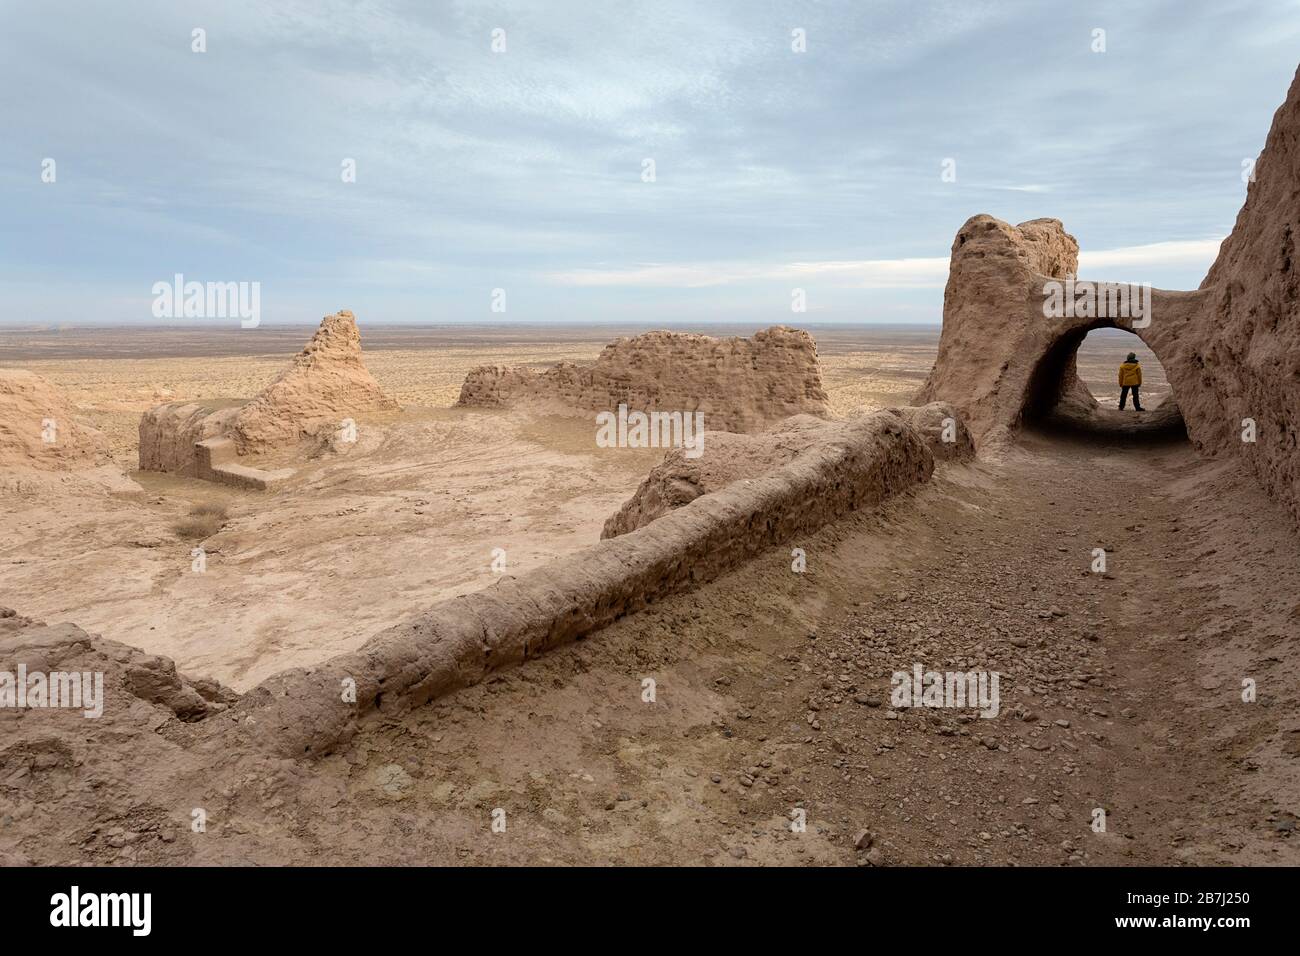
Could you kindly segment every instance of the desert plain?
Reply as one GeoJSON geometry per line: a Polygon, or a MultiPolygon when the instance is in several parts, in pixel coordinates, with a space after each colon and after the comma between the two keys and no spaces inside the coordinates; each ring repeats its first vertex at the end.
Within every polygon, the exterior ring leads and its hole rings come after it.
{"type": "MultiPolygon", "coordinates": [[[[24,611],[45,621],[73,621],[107,637],[174,658],[182,668],[207,674],[241,691],[285,667],[312,664],[353,646],[410,614],[413,602],[432,602],[491,583],[493,548],[504,548],[510,571],[525,571],[595,542],[607,517],[632,494],[662,450],[596,447],[594,415],[455,408],[465,374],[483,363],[542,368],[560,361],[591,362],[610,340],[646,330],[622,326],[363,328],[366,366],[404,411],[361,417],[357,454],[301,469],[289,494],[270,496],[137,468],[139,416],[160,402],[254,396],[311,336],[309,325],[257,329],[153,328],[0,330],[0,365],[26,367],[64,391],[88,423],[108,436],[113,461],[141,491],[52,508],[43,495],[10,509],[0,527],[0,593],[22,593],[24,611]],[[186,530],[192,509],[224,510],[221,526],[186,530]],[[191,549],[200,542],[207,556],[204,575],[192,574],[191,549]]],[[[818,355],[831,409],[840,418],[907,403],[934,364],[939,328],[862,326],[817,328],[818,355]]],[[[1115,369],[1130,349],[1140,351],[1148,372],[1147,406],[1154,407],[1169,392],[1159,362],[1133,335],[1099,330],[1078,353],[1082,375],[1099,402],[1116,406],[1115,369]]],[[[724,326],[691,330],[717,335],[749,335],[755,329],[724,326]]]]}
{"type": "MultiPolygon", "coordinates": [[[[1297,636],[1295,534],[1281,506],[1230,463],[1199,457],[1184,438],[1081,435],[1033,428],[1006,454],[938,467],[931,481],[801,539],[809,567],[796,575],[781,548],[565,646],[412,710],[377,718],[346,743],[309,764],[255,753],[158,755],[176,722],[129,746],[93,746],[118,732],[107,718],[82,749],[53,736],[0,747],[0,852],[6,862],[219,863],[1096,864],[1295,863],[1294,693],[1284,671],[1297,636]],[[946,668],[995,667],[1002,675],[1002,719],[889,707],[890,672],[911,660],[946,668]],[[1269,689],[1262,707],[1237,706],[1241,673],[1269,689]],[[191,808],[202,808],[210,827],[194,833],[191,808]],[[1091,565],[1098,547],[1110,561],[1103,575],[1091,565]],[[504,834],[491,829],[500,810],[511,820],[504,834]],[[1103,834],[1090,828],[1100,808],[1109,822],[1103,834]]],[[[139,416],[160,402],[252,396],[311,335],[305,326],[214,333],[189,329],[3,330],[0,364],[28,368],[63,390],[87,422],[108,436],[117,482],[34,487],[10,478],[0,521],[0,604],[49,625],[67,622],[243,692],[273,674],[349,651],[434,603],[582,553],[664,454],[660,449],[595,448],[592,416],[542,408],[478,409],[454,405],[467,371],[485,363],[524,366],[589,361],[626,328],[362,328],[367,368],[403,410],[358,416],[355,448],[303,463],[286,486],[264,493],[135,468],[139,416]]],[[[907,404],[936,361],[937,328],[814,328],[830,412],[840,418],[907,404]]],[[[1132,334],[1112,329],[1091,334],[1078,352],[1079,376],[1104,408],[1116,404],[1115,368],[1130,349],[1143,357],[1148,409],[1169,393],[1158,361],[1132,334]]]]}

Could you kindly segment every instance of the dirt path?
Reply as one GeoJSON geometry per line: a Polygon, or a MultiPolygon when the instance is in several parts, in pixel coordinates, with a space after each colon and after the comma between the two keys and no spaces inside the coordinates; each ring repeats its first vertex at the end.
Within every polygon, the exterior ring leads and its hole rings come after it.
{"type": "Polygon", "coordinates": [[[1298,695],[1284,667],[1296,654],[1300,549],[1280,510],[1225,464],[1200,462],[1185,445],[1144,450],[1030,440],[1006,462],[946,469],[921,490],[802,541],[808,571],[794,574],[788,553],[774,552],[722,579],[396,721],[369,728],[349,749],[310,766],[235,755],[220,764],[145,770],[102,789],[125,811],[109,819],[73,795],[38,810],[46,825],[23,838],[16,851],[46,862],[350,863],[905,864],[1296,863],[1298,695]],[[926,670],[999,672],[1000,713],[984,720],[971,710],[892,708],[889,677],[918,663],[926,670]],[[193,807],[203,807],[211,823],[202,835],[185,826],[193,807]],[[1241,701],[1242,678],[1256,680],[1258,701],[1241,701]],[[1096,548],[1106,549],[1106,573],[1092,570],[1096,548]],[[1106,832],[1091,828],[1098,810],[1105,810],[1106,832]]]}
{"type": "MultiPolygon", "coordinates": [[[[1284,794],[1266,784],[1253,799],[1243,796],[1250,743],[1276,723],[1272,704],[1243,704],[1239,689],[1261,649],[1283,633],[1237,612],[1261,602],[1260,572],[1290,571],[1291,589],[1272,591],[1279,615],[1295,620],[1295,567],[1233,549],[1245,562],[1192,580],[1197,561],[1260,520],[1251,510],[1189,528],[1188,495],[1228,489],[1255,499],[1253,509],[1272,510],[1254,491],[1225,482],[1222,469],[1195,463],[1185,446],[1153,450],[1035,442],[1006,467],[979,511],[963,510],[933,525],[933,538],[896,587],[793,655],[780,721],[805,720],[811,730],[790,764],[810,806],[835,807],[843,832],[871,830],[879,861],[903,863],[1199,863],[1296,858],[1284,794]],[[1000,671],[1002,714],[992,721],[945,709],[899,711],[889,707],[887,675],[915,662],[940,671],[984,669],[1000,671]],[[1106,572],[1093,570],[1096,548],[1106,550],[1106,572]],[[1105,812],[1105,834],[1091,827],[1100,810],[1105,812]],[[1223,592],[1241,597],[1236,608],[1225,606],[1223,592]],[[1190,468],[1200,479],[1179,483],[1190,468]],[[1238,654],[1222,641],[1231,634],[1238,654]]],[[[1295,555],[1293,535],[1281,534],[1272,556],[1295,555]]],[[[1278,785],[1286,768],[1276,761],[1260,768],[1278,785]]],[[[1294,715],[1294,694],[1284,704],[1294,715]]]]}
{"type": "Polygon", "coordinates": [[[1275,638],[1295,642],[1295,537],[1282,528],[1275,543],[1196,579],[1197,561],[1260,523],[1274,506],[1181,446],[1151,450],[1035,442],[1001,467],[953,471],[914,498],[824,533],[807,545],[810,572],[794,576],[778,554],[688,598],[623,623],[581,646],[497,679],[363,743],[355,755],[428,773],[439,809],[463,821],[466,858],[582,862],[1163,863],[1298,859],[1290,833],[1296,788],[1283,786],[1286,756],[1260,765],[1264,787],[1246,782],[1257,743],[1280,735],[1279,709],[1295,717],[1294,695],[1249,705],[1239,700],[1241,679],[1275,638]],[[891,708],[890,674],[918,664],[941,671],[983,669],[1000,672],[1001,715],[986,721],[965,710],[891,708]],[[501,806],[518,822],[509,841],[479,838],[475,818],[501,806]],[[1211,520],[1200,496],[1230,492],[1249,505],[1211,520]],[[1289,633],[1241,611],[1271,602],[1289,633]],[[656,704],[642,702],[642,681],[656,679],[656,704]],[[1095,548],[1107,550],[1106,573],[1093,572],[1095,548]],[[807,832],[790,831],[798,808],[806,810],[807,832]],[[1092,830],[1098,809],[1105,811],[1105,833],[1092,830]]]}

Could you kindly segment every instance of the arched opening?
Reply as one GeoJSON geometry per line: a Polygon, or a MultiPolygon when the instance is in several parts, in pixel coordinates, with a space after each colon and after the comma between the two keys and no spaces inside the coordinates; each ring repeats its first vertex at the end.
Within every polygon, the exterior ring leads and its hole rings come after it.
{"type": "Polygon", "coordinates": [[[1041,431],[1067,432],[1116,439],[1128,438],[1144,442],[1186,440],[1186,428],[1164,370],[1155,354],[1136,334],[1105,321],[1072,330],[1058,339],[1041,359],[1030,380],[1021,416],[1023,424],[1041,431]],[[1130,353],[1135,354],[1141,369],[1141,384],[1138,392],[1142,411],[1136,409],[1133,394],[1122,396],[1118,370],[1130,353]],[[1126,397],[1126,409],[1119,409],[1120,397],[1126,397]]]}

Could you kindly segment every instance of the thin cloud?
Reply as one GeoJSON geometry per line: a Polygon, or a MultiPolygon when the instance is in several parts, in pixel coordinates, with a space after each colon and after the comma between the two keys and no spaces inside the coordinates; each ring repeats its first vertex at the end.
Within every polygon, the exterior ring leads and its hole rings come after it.
{"type": "Polygon", "coordinates": [[[1085,270],[1096,271],[1137,266],[1152,268],[1191,267],[1202,267],[1207,270],[1217,257],[1223,237],[1213,239],[1170,241],[1095,251],[1081,250],[1079,257],[1080,272],[1085,270]]]}
{"type": "Polygon", "coordinates": [[[805,281],[830,280],[833,284],[861,288],[918,288],[941,287],[947,279],[948,258],[907,258],[888,260],[798,262],[768,266],[742,263],[680,264],[644,264],[622,269],[584,269],[551,273],[545,277],[553,284],[582,287],[607,287],[618,286],[641,287],[697,288],[755,281],[805,281]]]}
{"type": "MultiPolygon", "coordinates": [[[[547,273],[546,281],[561,286],[589,287],[698,288],[756,281],[802,281],[865,289],[910,289],[943,288],[948,278],[949,257],[914,257],[897,259],[809,261],[770,265],[730,262],[703,264],[639,264],[628,268],[584,269],[547,273]]],[[[1193,267],[1207,269],[1217,255],[1221,239],[1160,242],[1080,253],[1080,269],[1095,273],[1138,266],[1152,270],[1193,267]]]]}

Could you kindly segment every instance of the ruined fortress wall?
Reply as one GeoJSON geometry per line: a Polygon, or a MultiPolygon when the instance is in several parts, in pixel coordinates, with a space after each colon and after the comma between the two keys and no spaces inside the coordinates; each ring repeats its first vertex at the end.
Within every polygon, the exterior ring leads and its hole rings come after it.
{"type": "MultiPolygon", "coordinates": [[[[1300,357],[1300,258],[1296,257],[1300,233],[1300,74],[1298,70],[1284,104],[1278,109],[1236,222],[1200,288],[1209,299],[1192,324],[1195,345],[1191,373],[1208,408],[1221,408],[1224,414],[1211,437],[1245,458],[1268,493],[1284,501],[1300,524],[1300,357]],[[1257,431],[1255,443],[1241,441],[1243,419],[1253,420],[1257,431]]],[[[1196,393],[1175,392],[1187,421],[1205,416],[1196,393]]]]}
{"type": "Polygon", "coordinates": [[[897,415],[918,431],[926,442],[937,462],[963,463],[975,459],[976,451],[972,436],[956,410],[951,404],[944,402],[933,402],[925,405],[890,408],[885,410],[897,415]]]}
{"type": "MultiPolygon", "coordinates": [[[[629,533],[704,495],[720,490],[734,482],[753,479],[788,464],[806,451],[853,434],[855,422],[829,422],[807,415],[794,416],[759,434],[707,433],[702,456],[690,457],[681,449],[673,449],[654,467],[631,497],[603,524],[602,539],[629,533]]],[[[949,404],[937,403],[928,406],[886,409],[917,429],[936,461],[959,462],[974,458],[973,441],[949,404]]]]}
{"type": "MultiPolygon", "coordinates": [[[[1095,404],[1077,376],[1074,351],[1090,329],[1108,325],[1132,331],[1156,353],[1178,398],[1198,390],[1195,336],[1188,333],[1190,323],[1207,300],[1204,293],[1150,290],[1150,320],[1145,327],[1128,315],[1105,320],[1089,315],[1044,315],[1045,289],[1049,283],[1065,284],[1077,266],[1077,245],[1058,220],[1038,219],[1015,227],[987,215],[978,215],[965,222],[954,241],[944,304],[944,320],[936,363],[915,400],[919,404],[943,400],[952,404],[984,452],[1006,443],[1022,423],[1047,370],[1054,396],[1081,406],[1095,404]]],[[[1187,423],[1190,437],[1198,447],[1214,446],[1219,410],[1206,407],[1203,414],[1187,423]]],[[[1083,289],[1088,285],[1080,280],[1074,288],[1083,289]]]]}
{"type": "Polygon", "coordinates": [[[399,404],[384,392],[370,374],[364,362],[359,330],[353,313],[345,310],[325,317],[307,345],[276,378],[240,410],[231,423],[230,436],[240,456],[286,447],[315,436],[322,428],[334,429],[342,416],[363,412],[398,410],[399,404]]]}
{"type": "Polygon", "coordinates": [[[524,401],[546,401],[590,411],[613,411],[622,403],[637,411],[703,412],[708,430],[752,433],[782,418],[798,414],[829,415],[828,399],[823,387],[815,342],[806,331],[776,326],[747,337],[720,338],[679,332],[657,331],[611,342],[592,365],[559,364],[541,373],[525,368],[482,366],[469,372],[456,404],[464,406],[502,406],[524,401]]]}
{"type": "Polygon", "coordinates": [[[22,469],[60,471],[97,466],[109,460],[107,438],[81,420],[72,404],[61,390],[43,378],[27,370],[0,368],[0,469],[22,469]]]}
{"type": "Polygon", "coordinates": [[[711,580],[769,548],[807,534],[857,508],[870,507],[930,477],[935,461],[922,435],[894,413],[878,412],[854,421],[778,469],[707,494],[633,532],[602,541],[586,551],[480,591],[441,602],[410,621],[382,632],[357,650],[310,668],[279,673],[246,694],[234,712],[238,728],[263,746],[289,757],[323,753],[350,738],[368,711],[397,712],[479,681],[495,669],[519,662],[606,625],[653,602],[711,580]],[[355,682],[355,704],[343,699],[348,682],[355,682]]]}
{"type": "Polygon", "coordinates": [[[199,457],[195,446],[199,442],[224,433],[237,409],[233,408],[214,411],[210,406],[191,402],[173,402],[154,407],[143,414],[138,427],[138,457],[140,470],[167,472],[188,477],[199,477],[199,457]]]}
{"type": "Polygon", "coordinates": [[[720,490],[736,481],[753,478],[784,466],[808,449],[825,440],[834,431],[851,427],[845,423],[828,423],[807,414],[788,418],[770,430],[754,435],[706,431],[702,454],[691,458],[684,449],[673,448],[648,474],[634,493],[604,524],[601,537],[610,538],[631,532],[704,495],[720,490]]]}
{"type": "Polygon", "coordinates": [[[1077,406],[1089,405],[1074,370],[1073,350],[1091,328],[1113,326],[1134,332],[1153,350],[1165,371],[1192,444],[1204,454],[1241,459],[1270,494],[1281,500],[1300,523],[1300,266],[1295,257],[1300,230],[1300,70],[1282,107],[1278,109],[1237,222],[1199,289],[1192,291],[1151,290],[1149,316],[1136,323],[1132,316],[1044,316],[1044,284],[1065,278],[1077,268],[1077,245],[1056,220],[1036,220],[1013,227],[988,215],[975,216],[962,226],[953,245],[938,358],[916,402],[949,401],[957,408],[983,451],[1009,441],[1046,383],[1077,406]],[[1251,423],[1255,426],[1255,441],[1242,441],[1251,423]]]}
{"type": "Polygon", "coordinates": [[[174,402],[155,407],[142,415],[139,427],[139,469],[162,471],[193,477],[213,478],[197,443],[215,438],[229,438],[234,455],[255,454],[288,447],[336,427],[341,417],[360,412],[396,410],[399,403],[383,392],[365,367],[358,328],[353,314],[345,310],[324,318],[306,346],[279,375],[250,401],[230,407],[214,408],[214,403],[174,402]]]}

